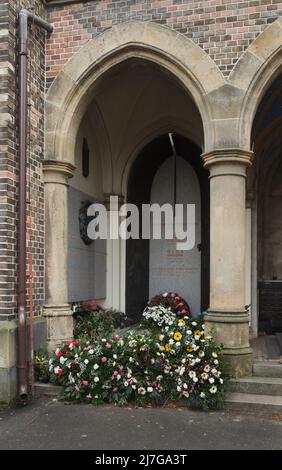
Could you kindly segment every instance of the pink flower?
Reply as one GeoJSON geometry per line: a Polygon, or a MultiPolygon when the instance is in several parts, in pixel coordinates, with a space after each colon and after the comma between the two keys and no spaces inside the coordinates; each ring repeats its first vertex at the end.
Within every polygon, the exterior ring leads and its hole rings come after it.
{"type": "Polygon", "coordinates": [[[113,374],[114,377],[118,375],[118,371],[114,371],[113,374]]]}
{"type": "Polygon", "coordinates": [[[89,384],[90,383],[86,380],[85,380],[82,382],[84,386],[88,386],[89,384]]]}
{"type": "Polygon", "coordinates": [[[113,336],[113,339],[117,341],[120,339],[120,336],[116,334],[116,335],[113,336]]]}
{"type": "Polygon", "coordinates": [[[112,347],[112,345],[111,344],[107,342],[105,346],[107,349],[111,349],[112,347]]]}
{"type": "Polygon", "coordinates": [[[101,361],[104,365],[107,361],[107,357],[103,356],[105,357],[102,357],[101,361]]]}
{"type": "Polygon", "coordinates": [[[118,389],[117,387],[113,388],[112,392],[113,391],[115,394],[118,390],[118,389]]]}
{"type": "Polygon", "coordinates": [[[122,365],[119,369],[119,371],[123,371],[124,367],[122,365]]]}

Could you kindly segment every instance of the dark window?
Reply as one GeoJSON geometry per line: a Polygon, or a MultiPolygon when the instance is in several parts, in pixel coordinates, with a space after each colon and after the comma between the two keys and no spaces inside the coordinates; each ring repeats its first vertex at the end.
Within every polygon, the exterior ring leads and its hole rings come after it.
{"type": "Polygon", "coordinates": [[[84,137],[83,141],[82,154],[82,173],[85,178],[89,176],[89,148],[87,140],[84,137]]]}

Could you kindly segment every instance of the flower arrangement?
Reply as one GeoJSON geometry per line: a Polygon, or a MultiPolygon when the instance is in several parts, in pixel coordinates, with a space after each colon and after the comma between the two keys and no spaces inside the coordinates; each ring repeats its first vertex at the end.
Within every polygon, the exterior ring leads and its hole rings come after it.
{"type": "Polygon", "coordinates": [[[50,377],[48,361],[48,357],[44,352],[38,351],[39,352],[35,352],[34,370],[36,379],[37,380],[41,382],[49,382],[50,377]]]}
{"type": "Polygon", "coordinates": [[[111,335],[116,328],[123,328],[131,323],[125,313],[109,309],[106,310],[93,302],[83,302],[76,307],[74,318],[74,338],[84,338],[94,340],[102,336],[111,335]]]}
{"type": "Polygon", "coordinates": [[[162,306],[166,308],[170,308],[175,314],[181,317],[186,317],[191,316],[190,308],[188,304],[178,293],[172,292],[164,292],[160,294],[153,297],[148,304],[149,307],[162,306]]]}
{"type": "Polygon", "coordinates": [[[80,340],[72,341],[57,349],[49,361],[49,369],[52,383],[63,385],[65,398],[94,404],[112,402],[122,405],[132,401],[142,405],[149,402],[158,404],[181,399],[185,399],[190,405],[208,409],[222,406],[225,392],[225,382],[221,358],[221,347],[215,343],[211,337],[205,334],[203,319],[179,318],[171,309],[160,306],[147,309],[143,315],[143,321],[139,329],[130,330],[126,336],[114,335],[94,341],[80,340]]]}

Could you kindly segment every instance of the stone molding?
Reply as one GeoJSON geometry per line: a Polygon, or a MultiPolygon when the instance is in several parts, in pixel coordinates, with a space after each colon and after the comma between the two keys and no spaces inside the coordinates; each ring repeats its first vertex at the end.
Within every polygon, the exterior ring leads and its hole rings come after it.
{"type": "Polygon", "coordinates": [[[44,160],[43,162],[44,184],[48,183],[63,184],[68,185],[68,179],[72,177],[76,168],[75,166],[68,162],[59,161],[53,160],[44,160]]]}
{"type": "Polygon", "coordinates": [[[203,159],[205,168],[210,170],[210,179],[216,176],[231,175],[246,177],[246,169],[252,165],[253,156],[253,152],[251,151],[240,149],[221,149],[201,154],[203,159]]]}

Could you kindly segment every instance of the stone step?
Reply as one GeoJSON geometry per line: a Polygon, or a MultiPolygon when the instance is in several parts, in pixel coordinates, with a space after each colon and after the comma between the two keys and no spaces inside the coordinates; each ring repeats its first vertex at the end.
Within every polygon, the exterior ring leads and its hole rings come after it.
{"type": "Polygon", "coordinates": [[[238,406],[246,405],[254,407],[256,406],[273,407],[277,407],[282,410],[282,397],[278,396],[267,395],[263,395],[244,393],[233,392],[228,394],[226,401],[227,406],[233,405],[238,408],[238,406]]]}
{"type": "Polygon", "coordinates": [[[244,378],[238,379],[230,379],[230,391],[240,393],[246,393],[258,395],[267,395],[278,396],[282,397],[282,378],[272,377],[256,377],[251,377],[244,378]]]}
{"type": "Polygon", "coordinates": [[[35,395],[38,396],[44,396],[55,397],[59,397],[62,391],[62,387],[51,384],[50,383],[36,382],[35,385],[35,395]]]}
{"type": "Polygon", "coordinates": [[[282,363],[280,363],[276,361],[258,361],[253,364],[253,376],[260,377],[282,378],[282,363]]]}

